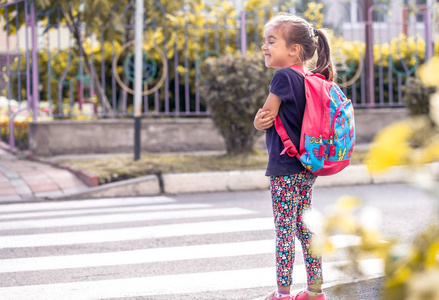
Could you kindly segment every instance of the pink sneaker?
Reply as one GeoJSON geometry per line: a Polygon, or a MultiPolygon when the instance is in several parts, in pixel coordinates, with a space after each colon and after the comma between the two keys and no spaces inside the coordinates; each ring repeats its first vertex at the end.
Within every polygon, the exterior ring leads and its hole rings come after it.
{"type": "Polygon", "coordinates": [[[292,300],[326,300],[325,294],[323,292],[321,295],[315,296],[310,296],[307,291],[302,291],[298,293],[292,300]]]}
{"type": "Polygon", "coordinates": [[[276,296],[276,292],[274,291],[264,298],[264,300],[292,300],[291,296],[286,296],[280,297],[280,298],[276,296]]]}

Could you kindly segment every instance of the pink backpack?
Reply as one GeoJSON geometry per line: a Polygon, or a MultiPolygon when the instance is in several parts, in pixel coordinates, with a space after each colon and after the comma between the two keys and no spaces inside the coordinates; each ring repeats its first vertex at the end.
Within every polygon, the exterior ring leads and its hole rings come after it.
{"type": "Polygon", "coordinates": [[[290,139],[278,115],[275,120],[275,127],[284,144],[285,148],[280,155],[287,154],[292,157],[297,157],[305,167],[314,174],[319,176],[332,175],[341,171],[349,165],[355,143],[355,132],[354,111],[352,103],[343,93],[339,87],[333,82],[325,80],[324,76],[320,74],[307,73],[301,68],[297,66],[292,66],[293,70],[302,75],[305,79],[305,87],[306,103],[301,132],[299,152],[290,139]]]}

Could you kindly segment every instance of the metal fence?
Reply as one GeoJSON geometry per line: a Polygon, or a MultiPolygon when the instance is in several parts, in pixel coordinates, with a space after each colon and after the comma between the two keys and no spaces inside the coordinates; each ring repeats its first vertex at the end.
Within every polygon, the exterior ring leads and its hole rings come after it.
{"type": "MultiPolygon", "coordinates": [[[[67,117],[79,114],[97,116],[132,116],[134,69],[133,41],[134,37],[134,1],[119,1],[112,9],[113,14],[121,16],[120,22],[125,30],[108,35],[108,24],[103,24],[100,31],[90,31],[84,23],[76,25],[77,35],[64,25],[62,11],[58,8],[43,12],[34,1],[18,0],[0,6],[4,27],[0,34],[1,68],[0,92],[2,101],[24,103],[34,112],[34,118],[43,111],[35,108],[43,106],[45,112],[56,117],[67,117]],[[82,41],[79,48],[78,35],[82,41]]],[[[144,72],[143,116],[209,116],[208,108],[199,95],[204,78],[199,65],[209,56],[219,56],[228,52],[237,51],[247,54],[260,53],[263,24],[280,9],[295,12],[301,11],[299,6],[285,6],[265,7],[255,11],[238,11],[231,3],[220,8],[207,4],[201,10],[186,4],[177,8],[167,7],[158,0],[147,0],[145,5],[144,72]]],[[[334,57],[338,70],[338,82],[357,107],[386,107],[403,106],[402,87],[409,76],[416,76],[416,68],[433,54],[432,16],[434,8],[425,6],[399,6],[395,14],[395,7],[373,6],[366,14],[357,2],[329,1],[322,11],[326,17],[322,25],[331,29],[335,37],[334,57]],[[365,67],[368,63],[374,66],[368,73],[365,67]],[[366,40],[368,25],[372,33],[366,40]]]]}
{"type": "Polygon", "coordinates": [[[2,25],[4,25],[3,29],[0,33],[0,44],[2,45],[1,54],[2,52],[1,61],[2,63],[0,71],[1,78],[0,85],[2,92],[0,100],[5,104],[9,106],[16,103],[23,109],[28,108],[35,111],[34,116],[35,118],[39,101],[38,82],[38,53],[33,49],[37,49],[36,38],[37,34],[35,25],[36,19],[35,5],[30,5],[24,0],[17,0],[8,2],[10,3],[0,5],[0,10],[2,10],[4,21],[2,25]],[[20,22],[24,22],[22,27],[20,22]],[[10,101],[14,99],[14,103],[10,101]]]}

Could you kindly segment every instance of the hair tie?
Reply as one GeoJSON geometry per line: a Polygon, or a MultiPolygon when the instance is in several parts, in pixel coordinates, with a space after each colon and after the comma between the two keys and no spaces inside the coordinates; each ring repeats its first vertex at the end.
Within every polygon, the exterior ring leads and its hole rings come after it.
{"type": "Polygon", "coordinates": [[[319,35],[318,29],[314,28],[313,31],[314,29],[314,37],[318,37],[319,35]]]}

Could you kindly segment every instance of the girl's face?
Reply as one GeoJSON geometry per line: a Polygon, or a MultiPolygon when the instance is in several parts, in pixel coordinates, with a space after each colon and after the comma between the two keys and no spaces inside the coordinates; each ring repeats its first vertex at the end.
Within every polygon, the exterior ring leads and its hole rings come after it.
{"type": "Polygon", "coordinates": [[[284,68],[289,67],[295,64],[297,60],[297,55],[295,49],[295,45],[288,47],[284,38],[280,30],[272,27],[270,27],[265,30],[264,35],[265,43],[261,48],[264,54],[265,58],[265,63],[266,67],[279,68],[284,68]]]}

